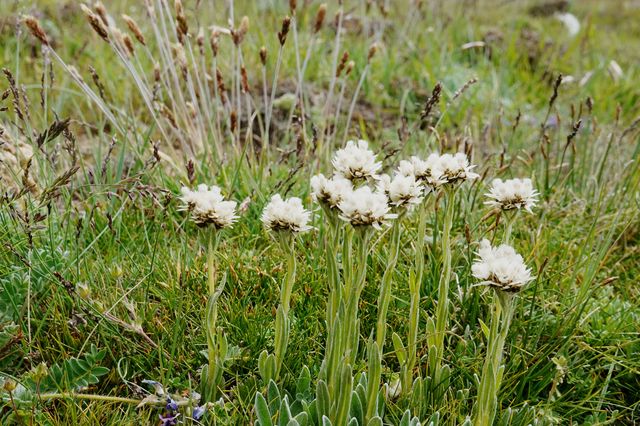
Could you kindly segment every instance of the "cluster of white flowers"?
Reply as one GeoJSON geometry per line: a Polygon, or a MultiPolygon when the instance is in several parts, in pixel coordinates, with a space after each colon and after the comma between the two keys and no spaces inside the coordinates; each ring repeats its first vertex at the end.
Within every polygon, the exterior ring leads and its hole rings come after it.
{"type": "Polygon", "coordinates": [[[448,154],[440,155],[436,153],[431,153],[426,160],[422,160],[418,157],[414,156],[407,160],[400,161],[398,173],[407,176],[411,175],[428,189],[435,189],[447,184],[454,184],[469,180],[475,179],[480,176],[472,171],[475,166],[470,164],[468,158],[464,153],[448,154]]]}
{"type": "Polygon", "coordinates": [[[322,173],[311,177],[311,182],[312,196],[313,200],[321,205],[326,206],[330,209],[337,209],[340,202],[352,191],[353,187],[351,181],[340,176],[336,175],[331,178],[326,178],[322,173]]]}
{"type": "Polygon", "coordinates": [[[531,179],[510,179],[504,181],[500,179],[494,179],[490,190],[486,195],[490,200],[484,203],[504,210],[523,209],[531,213],[531,208],[536,205],[538,192],[533,187],[531,179]]]}
{"type": "Polygon", "coordinates": [[[269,230],[276,232],[281,231],[295,233],[304,232],[310,230],[309,222],[311,218],[311,213],[305,209],[300,198],[294,197],[285,200],[278,194],[272,196],[270,201],[264,209],[261,219],[265,227],[269,230]]]}
{"type": "Polygon", "coordinates": [[[433,153],[428,156],[427,160],[423,160],[416,156],[412,156],[409,160],[403,160],[399,162],[398,173],[407,176],[414,176],[415,180],[423,184],[426,190],[431,190],[436,188],[446,182],[441,179],[441,172],[439,166],[440,155],[433,153]]]}
{"type": "Polygon", "coordinates": [[[395,207],[406,208],[408,209],[420,203],[423,198],[423,186],[417,181],[413,175],[404,175],[397,172],[393,178],[386,174],[380,176],[378,183],[378,190],[387,196],[391,205],[395,207]]]}
{"type": "Polygon", "coordinates": [[[381,162],[376,161],[377,157],[375,153],[369,149],[367,141],[363,140],[356,141],[348,141],[345,147],[335,152],[332,162],[336,175],[352,181],[375,179],[381,167],[381,162]]]}
{"type": "Polygon", "coordinates": [[[457,153],[454,155],[448,154],[444,154],[439,157],[438,166],[442,176],[440,178],[446,182],[446,184],[452,184],[475,179],[479,177],[479,175],[471,171],[476,166],[470,164],[467,156],[463,153],[457,153]]]}
{"type": "Polygon", "coordinates": [[[348,222],[355,227],[372,226],[379,230],[382,225],[386,224],[388,220],[396,218],[395,214],[390,213],[390,209],[387,196],[381,192],[374,192],[369,186],[364,186],[353,190],[339,203],[340,214],[340,218],[348,222]]]}
{"type": "Polygon", "coordinates": [[[193,221],[200,226],[212,225],[217,229],[229,227],[237,220],[236,209],[237,202],[233,201],[226,201],[222,195],[219,187],[215,186],[208,187],[204,184],[200,184],[195,191],[183,186],[181,190],[181,199],[183,203],[182,209],[190,211],[193,221]]]}
{"type": "Polygon", "coordinates": [[[519,292],[527,283],[533,279],[530,269],[525,265],[522,257],[510,245],[501,245],[497,247],[492,247],[487,239],[483,239],[480,243],[480,247],[478,253],[479,258],[472,266],[472,273],[475,278],[481,280],[480,284],[487,285],[506,292],[519,292]]]}
{"type": "Polygon", "coordinates": [[[381,163],[376,161],[377,157],[365,140],[347,141],[346,146],[335,153],[332,161],[335,171],[333,178],[328,178],[321,174],[311,177],[312,198],[324,208],[339,210],[339,216],[356,226],[371,225],[378,227],[391,219],[390,209],[401,212],[421,203],[426,193],[446,184],[453,184],[479,177],[471,170],[476,166],[470,165],[464,153],[440,155],[436,153],[432,154],[425,161],[416,156],[401,161],[393,176],[378,174],[381,168],[381,163]],[[369,187],[353,188],[359,184],[370,183],[377,181],[376,191],[369,187]]]}

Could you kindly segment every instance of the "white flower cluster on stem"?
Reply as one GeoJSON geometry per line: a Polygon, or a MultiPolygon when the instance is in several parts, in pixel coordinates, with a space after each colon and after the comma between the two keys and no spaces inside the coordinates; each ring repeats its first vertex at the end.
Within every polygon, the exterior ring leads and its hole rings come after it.
{"type": "Polygon", "coordinates": [[[522,257],[511,246],[504,244],[493,248],[487,239],[483,239],[480,243],[480,247],[478,253],[479,258],[472,266],[472,275],[479,280],[481,285],[488,285],[499,290],[512,293],[520,291],[525,285],[533,279],[530,269],[526,266],[522,257]]]}
{"type": "Polygon", "coordinates": [[[374,192],[369,186],[364,186],[351,191],[339,204],[340,218],[348,222],[354,227],[371,226],[377,229],[381,229],[381,226],[387,224],[388,220],[396,218],[397,215],[390,213],[390,209],[387,196],[381,192],[374,192]]]}
{"type": "Polygon", "coordinates": [[[399,163],[398,173],[407,176],[413,176],[417,181],[422,183],[427,188],[433,190],[446,185],[451,185],[478,178],[480,176],[472,171],[475,166],[470,164],[468,158],[464,153],[448,154],[440,155],[436,153],[431,153],[425,161],[416,156],[412,156],[409,160],[404,160],[399,163]]]}
{"type": "Polygon", "coordinates": [[[236,209],[237,202],[233,201],[226,201],[222,195],[220,187],[214,186],[208,187],[204,184],[200,184],[195,191],[183,186],[181,190],[181,199],[183,203],[182,209],[190,211],[192,219],[197,225],[202,226],[213,225],[216,229],[220,229],[229,227],[237,220],[236,209]]]}
{"type": "Polygon", "coordinates": [[[339,204],[344,198],[353,188],[351,181],[339,175],[335,175],[330,178],[326,178],[323,174],[319,174],[312,177],[310,182],[312,191],[312,200],[324,207],[331,209],[337,209],[339,204]]]}
{"type": "Polygon", "coordinates": [[[485,204],[506,211],[516,209],[523,209],[530,213],[532,208],[536,206],[538,193],[533,187],[531,179],[516,179],[503,180],[501,179],[494,179],[489,192],[485,194],[489,199],[485,204]]]}
{"type": "Polygon", "coordinates": [[[376,161],[377,157],[375,153],[369,149],[367,140],[359,140],[357,141],[348,141],[345,147],[336,151],[333,158],[332,163],[335,170],[335,174],[351,181],[368,180],[375,179],[381,167],[381,162],[376,161]]]}
{"type": "Polygon", "coordinates": [[[304,232],[310,230],[309,222],[311,217],[311,213],[305,209],[300,198],[294,197],[285,200],[278,194],[272,196],[271,200],[264,209],[261,219],[264,225],[268,230],[276,232],[280,231],[294,233],[304,232]]]}

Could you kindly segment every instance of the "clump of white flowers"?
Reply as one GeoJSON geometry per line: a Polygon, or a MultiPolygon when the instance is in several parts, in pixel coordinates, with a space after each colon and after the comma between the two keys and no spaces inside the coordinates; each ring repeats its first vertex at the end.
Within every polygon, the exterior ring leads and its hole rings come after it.
{"type": "Polygon", "coordinates": [[[331,178],[326,178],[323,174],[319,174],[312,177],[310,182],[312,191],[312,199],[323,207],[325,206],[331,209],[337,209],[339,204],[343,199],[345,195],[349,193],[353,188],[351,181],[340,176],[336,175],[331,178]]]}
{"type": "Polygon", "coordinates": [[[387,195],[389,204],[394,207],[408,209],[420,203],[423,198],[423,188],[413,175],[405,175],[398,173],[393,178],[385,174],[380,176],[378,183],[378,190],[387,195]]]}
{"type": "Polygon", "coordinates": [[[398,173],[406,176],[413,175],[417,181],[423,184],[427,188],[434,189],[446,184],[454,184],[469,180],[475,179],[480,176],[472,171],[475,166],[470,164],[467,157],[464,153],[448,154],[440,155],[436,153],[431,153],[425,161],[416,156],[412,156],[409,160],[404,160],[400,162],[398,169],[398,173]]]}
{"type": "Polygon", "coordinates": [[[296,233],[307,231],[312,228],[308,225],[311,217],[311,213],[305,209],[300,198],[294,197],[284,200],[279,194],[275,194],[265,208],[262,215],[261,219],[265,227],[269,230],[277,232],[282,231],[296,233]]]}
{"type": "Polygon", "coordinates": [[[440,178],[442,180],[448,184],[455,184],[461,182],[478,178],[478,174],[473,172],[472,170],[476,166],[470,164],[467,156],[463,153],[457,153],[455,154],[444,154],[439,157],[438,163],[438,167],[441,173],[440,178]]]}
{"type": "Polygon", "coordinates": [[[190,211],[192,219],[197,225],[202,226],[212,225],[217,229],[229,227],[237,220],[236,209],[237,202],[225,200],[221,193],[221,189],[216,186],[209,187],[205,184],[200,184],[195,191],[183,186],[181,190],[181,199],[183,203],[182,209],[190,211]]]}
{"type": "Polygon", "coordinates": [[[407,176],[413,176],[415,180],[423,184],[428,189],[434,189],[446,182],[445,180],[442,180],[442,172],[440,168],[440,155],[433,153],[428,156],[426,160],[423,160],[416,156],[412,156],[409,160],[403,160],[399,162],[398,173],[407,176]]]}
{"type": "Polygon", "coordinates": [[[472,273],[475,278],[481,280],[480,284],[484,285],[488,285],[496,289],[511,293],[519,292],[527,283],[533,279],[530,269],[526,266],[522,257],[511,246],[504,244],[497,247],[492,247],[487,239],[483,239],[480,243],[480,248],[478,252],[479,259],[472,266],[472,273]]]}
{"type": "Polygon", "coordinates": [[[531,208],[536,205],[538,192],[533,187],[531,179],[526,179],[510,179],[504,181],[500,179],[494,179],[490,190],[486,195],[490,200],[484,203],[502,210],[524,209],[531,213],[531,208]]]}
{"type": "Polygon", "coordinates": [[[390,209],[387,196],[381,192],[374,192],[369,186],[363,186],[349,192],[339,204],[340,214],[340,218],[348,222],[355,227],[372,226],[379,230],[383,224],[387,224],[388,220],[396,218],[397,215],[390,213],[390,209]]]}
{"type": "Polygon", "coordinates": [[[352,181],[374,179],[381,168],[381,162],[376,161],[377,157],[375,153],[369,149],[367,141],[363,140],[356,141],[348,141],[345,147],[336,151],[332,160],[332,165],[334,166],[336,175],[352,181]]]}

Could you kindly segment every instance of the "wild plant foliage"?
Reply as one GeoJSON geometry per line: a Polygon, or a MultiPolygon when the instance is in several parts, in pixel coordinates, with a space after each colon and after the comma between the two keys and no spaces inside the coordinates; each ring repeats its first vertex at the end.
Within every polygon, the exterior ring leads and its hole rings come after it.
{"type": "Polygon", "coordinates": [[[114,2],[63,6],[40,0],[35,5],[11,5],[0,25],[0,51],[5,59],[0,108],[0,424],[109,424],[448,425],[634,424],[638,405],[638,293],[632,282],[638,271],[639,127],[635,64],[616,49],[638,41],[622,7],[552,2],[528,8],[518,3],[405,1],[305,2],[145,0],[136,5],[114,2]]]}

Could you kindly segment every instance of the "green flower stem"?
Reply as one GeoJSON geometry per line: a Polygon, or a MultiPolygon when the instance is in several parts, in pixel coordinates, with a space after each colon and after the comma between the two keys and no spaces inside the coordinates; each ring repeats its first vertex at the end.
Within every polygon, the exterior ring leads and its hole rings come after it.
{"type": "Polygon", "coordinates": [[[371,232],[369,229],[355,229],[347,226],[343,249],[343,259],[344,281],[342,298],[334,331],[334,343],[337,347],[332,348],[333,354],[331,373],[329,379],[329,389],[332,401],[331,421],[335,424],[346,424],[348,410],[351,404],[352,382],[352,367],[355,363],[358,350],[359,330],[358,307],[361,294],[366,282],[367,262],[371,232]],[[356,253],[352,256],[354,249],[356,253]]]}
{"type": "Polygon", "coordinates": [[[354,365],[358,347],[359,328],[358,311],[359,300],[366,281],[367,259],[369,247],[370,230],[357,230],[355,236],[357,236],[356,246],[357,252],[355,262],[349,261],[350,268],[346,301],[346,317],[344,322],[347,332],[344,341],[344,353],[346,360],[349,364],[354,365]]]}
{"type": "Polygon", "coordinates": [[[488,339],[488,348],[482,372],[482,377],[478,394],[474,424],[476,426],[489,426],[493,424],[497,405],[497,398],[502,379],[504,367],[502,365],[503,349],[513,315],[514,311],[514,296],[508,293],[497,290],[494,295],[492,306],[492,316],[488,339]]]}
{"type": "MultiPolygon", "coordinates": [[[[78,400],[84,400],[99,401],[113,403],[120,403],[136,405],[141,403],[142,399],[126,398],[120,397],[78,393],[68,392],[61,393],[46,393],[39,395],[39,400],[73,399],[78,400]]],[[[162,403],[166,405],[166,402],[162,403]]]]}
{"type": "Polygon", "coordinates": [[[420,304],[420,293],[424,271],[424,241],[426,230],[427,215],[426,208],[426,202],[423,202],[418,213],[418,221],[417,238],[415,244],[415,269],[411,271],[409,279],[410,303],[409,326],[407,346],[407,360],[401,368],[402,391],[407,394],[411,391],[413,380],[413,370],[415,366],[417,358],[417,339],[419,328],[420,304]]]}
{"type": "Polygon", "coordinates": [[[455,188],[446,188],[446,208],[443,226],[442,241],[443,270],[439,285],[436,315],[435,340],[436,346],[436,370],[432,375],[437,381],[444,356],[444,343],[445,331],[448,325],[449,303],[449,286],[451,278],[452,261],[451,257],[451,232],[454,213],[455,201],[455,188]]]}
{"type": "MultiPolygon", "coordinates": [[[[347,301],[351,292],[352,272],[352,261],[353,241],[355,232],[352,226],[344,227],[344,236],[341,255],[342,263],[342,283],[340,280],[337,257],[338,235],[338,230],[336,226],[333,243],[335,251],[331,254],[327,252],[330,263],[336,263],[329,268],[334,268],[335,275],[329,278],[335,280],[336,293],[331,300],[336,304],[331,308],[335,309],[334,319],[330,322],[331,326],[328,330],[326,349],[325,376],[327,381],[328,389],[332,399],[338,395],[343,367],[342,363],[347,346],[349,331],[349,325],[347,319],[347,301]]],[[[326,250],[331,250],[329,244],[326,250]]]]}
{"type": "Polygon", "coordinates": [[[398,258],[401,230],[401,221],[399,217],[392,225],[390,250],[387,259],[387,266],[381,281],[378,302],[378,312],[376,332],[376,341],[378,349],[382,353],[384,349],[384,344],[386,336],[387,326],[387,315],[388,307],[390,302],[392,286],[392,280],[398,258]]]}
{"type": "Polygon", "coordinates": [[[280,289],[280,304],[277,310],[276,316],[275,339],[276,377],[277,379],[280,373],[285,354],[287,349],[289,340],[290,324],[289,314],[291,297],[295,280],[296,270],[296,265],[293,235],[280,235],[279,240],[283,249],[288,254],[286,275],[283,283],[280,289]]]}
{"type": "Polygon", "coordinates": [[[220,239],[220,234],[216,229],[211,229],[208,235],[207,255],[207,259],[208,275],[207,274],[208,281],[208,285],[209,295],[213,295],[216,291],[216,275],[217,271],[215,263],[216,254],[220,239]]]}
{"type": "Polygon", "coordinates": [[[206,374],[203,374],[203,396],[205,401],[215,401],[219,391],[218,387],[221,381],[223,364],[226,356],[226,340],[222,332],[217,329],[217,301],[224,288],[224,280],[217,290],[216,285],[217,281],[216,277],[217,273],[215,262],[216,253],[219,242],[219,232],[212,230],[209,235],[207,258],[208,280],[209,297],[207,303],[205,319],[205,329],[207,341],[207,348],[208,364],[206,368],[206,374]]]}
{"type": "Polygon", "coordinates": [[[331,334],[333,329],[340,302],[341,291],[340,286],[340,275],[338,261],[337,257],[340,229],[337,224],[330,224],[327,228],[327,239],[325,243],[325,256],[327,263],[327,267],[329,290],[329,299],[327,309],[327,318],[326,316],[328,334],[331,334]]]}
{"type": "Polygon", "coordinates": [[[331,220],[333,212],[329,211],[327,213],[330,220],[326,228],[325,251],[325,255],[327,267],[329,298],[327,304],[326,322],[327,330],[327,339],[325,349],[325,356],[320,377],[327,381],[330,392],[333,388],[334,382],[331,378],[339,363],[340,348],[338,343],[340,339],[338,335],[340,322],[338,317],[338,313],[342,302],[342,291],[338,258],[338,249],[341,230],[340,224],[335,217],[331,220]]]}
{"type": "Polygon", "coordinates": [[[504,212],[505,216],[506,216],[505,225],[504,239],[503,244],[510,244],[510,239],[514,222],[515,222],[516,214],[515,212],[504,212]]]}

